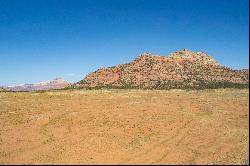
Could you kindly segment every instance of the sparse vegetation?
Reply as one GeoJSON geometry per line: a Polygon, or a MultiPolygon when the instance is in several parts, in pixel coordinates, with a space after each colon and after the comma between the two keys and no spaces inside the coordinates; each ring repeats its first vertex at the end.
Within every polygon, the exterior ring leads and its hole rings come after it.
{"type": "Polygon", "coordinates": [[[198,91],[189,89],[183,90],[114,90],[103,90],[63,90],[24,92],[6,93],[0,93],[0,164],[7,164],[101,164],[142,164],[146,163],[163,164],[207,164],[211,163],[224,164],[245,164],[248,157],[248,140],[249,136],[248,127],[249,118],[248,106],[249,92],[245,89],[219,89],[198,91]]]}

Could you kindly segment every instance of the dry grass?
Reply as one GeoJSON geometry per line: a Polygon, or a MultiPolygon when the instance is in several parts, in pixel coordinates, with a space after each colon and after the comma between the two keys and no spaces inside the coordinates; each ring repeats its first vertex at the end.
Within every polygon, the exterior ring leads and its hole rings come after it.
{"type": "Polygon", "coordinates": [[[76,91],[35,92],[13,93],[4,92],[0,93],[0,164],[244,164],[248,163],[249,125],[248,101],[249,95],[248,90],[224,89],[219,90],[188,91],[180,90],[161,91],[131,90],[108,90],[76,91]]]}

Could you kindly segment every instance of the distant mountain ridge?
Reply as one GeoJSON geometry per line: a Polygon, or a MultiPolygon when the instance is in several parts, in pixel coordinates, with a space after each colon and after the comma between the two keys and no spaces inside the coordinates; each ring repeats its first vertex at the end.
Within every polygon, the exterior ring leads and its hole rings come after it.
{"type": "Polygon", "coordinates": [[[209,55],[203,52],[194,52],[184,49],[166,56],[160,56],[149,53],[142,54],[129,63],[106,68],[102,68],[90,73],[82,80],[72,85],[71,88],[128,88],[151,89],[187,88],[196,88],[231,87],[248,87],[249,77],[249,69],[238,70],[234,70],[228,67],[222,65],[217,62],[209,55]]]}
{"type": "Polygon", "coordinates": [[[60,78],[57,78],[53,80],[48,80],[39,82],[34,84],[23,84],[15,86],[11,86],[3,87],[3,89],[11,91],[27,91],[44,90],[61,89],[66,87],[70,85],[70,83],[69,83],[64,80],[60,78]]]}

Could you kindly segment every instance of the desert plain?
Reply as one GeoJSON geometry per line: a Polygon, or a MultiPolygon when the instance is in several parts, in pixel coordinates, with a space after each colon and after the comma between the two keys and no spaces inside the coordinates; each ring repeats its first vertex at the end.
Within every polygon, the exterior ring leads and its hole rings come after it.
{"type": "Polygon", "coordinates": [[[249,147],[249,89],[211,89],[209,90],[67,90],[36,92],[0,92],[0,164],[249,164],[249,147]]]}

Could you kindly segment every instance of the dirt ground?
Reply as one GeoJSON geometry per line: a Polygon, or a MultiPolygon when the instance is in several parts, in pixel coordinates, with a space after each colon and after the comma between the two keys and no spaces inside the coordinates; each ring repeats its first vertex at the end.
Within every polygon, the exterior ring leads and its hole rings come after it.
{"type": "Polygon", "coordinates": [[[233,89],[221,89],[217,90],[187,91],[183,90],[159,90],[96,90],[37,92],[19,92],[15,93],[5,92],[0,92],[0,164],[247,164],[249,160],[249,124],[249,105],[248,101],[249,97],[248,89],[239,90],[233,89]]]}

